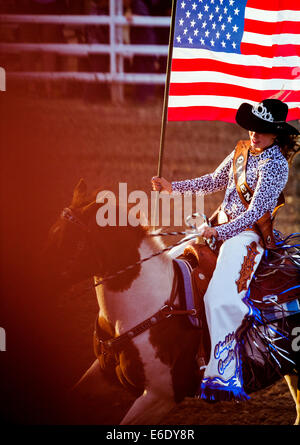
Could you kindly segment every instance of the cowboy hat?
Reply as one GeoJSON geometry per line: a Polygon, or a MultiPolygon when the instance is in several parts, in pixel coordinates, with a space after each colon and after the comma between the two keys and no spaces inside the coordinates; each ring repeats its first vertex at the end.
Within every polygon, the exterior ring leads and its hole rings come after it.
{"type": "Polygon", "coordinates": [[[236,123],[246,130],[254,131],[259,133],[290,134],[299,134],[299,131],[294,127],[286,122],[288,111],[288,106],[279,99],[266,99],[259,103],[254,105],[247,103],[242,103],[238,109],[236,115],[236,123]]]}

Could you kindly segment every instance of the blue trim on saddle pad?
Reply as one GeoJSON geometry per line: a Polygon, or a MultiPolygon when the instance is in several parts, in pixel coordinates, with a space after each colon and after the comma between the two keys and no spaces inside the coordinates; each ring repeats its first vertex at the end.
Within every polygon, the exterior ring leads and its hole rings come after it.
{"type": "MultiPolygon", "coordinates": [[[[195,309],[194,298],[193,285],[192,287],[191,274],[192,270],[191,267],[188,262],[180,259],[174,259],[173,261],[177,264],[181,272],[182,277],[184,286],[184,296],[187,310],[191,310],[195,309]]],[[[188,316],[189,319],[193,326],[198,327],[199,327],[199,321],[197,317],[193,316],[188,316]]]]}
{"type": "Polygon", "coordinates": [[[270,322],[288,317],[296,314],[300,312],[300,302],[299,298],[295,298],[295,299],[285,303],[277,304],[277,294],[269,295],[269,308],[261,309],[255,306],[255,300],[250,299],[251,289],[250,286],[243,300],[249,309],[249,315],[254,316],[262,325],[266,322],[270,322]]]}
{"type": "Polygon", "coordinates": [[[271,305],[270,309],[268,309],[262,310],[262,314],[265,320],[269,322],[281,319],[289,316],[294,315],[300,312],[300,300],[296,299],[289,302],[281,304],[282,305],[271,305]]]}

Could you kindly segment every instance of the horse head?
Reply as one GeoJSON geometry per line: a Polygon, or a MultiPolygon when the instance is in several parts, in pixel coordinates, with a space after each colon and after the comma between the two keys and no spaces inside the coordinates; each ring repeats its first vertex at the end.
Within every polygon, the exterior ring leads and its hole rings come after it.
{"type": "Polygon", "coordinates": [[[74,284],[90,277],[97,267],[95,256],[91,251],[90,240],[90,234],[92,227],[93,216],[96,212],[99,205],[87,193],[87,186],[82,178],[74,189],[72,201],[68,207],[61,213],[56,221],[49,230],[46,246],[43,253],[45,260],[48,275],[50,275],[51,281],[59,288],[65,289],[74,284]],[[67,210],[73,217],[74,224],[67,216],[67,210]]]}
{"type": "MultiPolygon", "coordinates": [[[[64,209],[49,231],[45,255],[47,256],[48,271],[56,282],[59,288],[66,288],[74,284],[94,276],[103,277],[113,274],[140,260],[138,248],[147,231],[145,227],[140,226],[136,227],[129,226],[121,227],[117,224],[110,226],[100,227],[97,223],[97,212],[101,205],[96,199],[98,191],[88,194],[85,181],[81,179],[74,189],[72,201],[70,205],[64,209]]],[[[118,276],[108,284],[113,288],[126,288],[139,272],[141,266],[137,266],[118,276]]],[[[114,210],[118,213],[118,205],[114,210]]]]}

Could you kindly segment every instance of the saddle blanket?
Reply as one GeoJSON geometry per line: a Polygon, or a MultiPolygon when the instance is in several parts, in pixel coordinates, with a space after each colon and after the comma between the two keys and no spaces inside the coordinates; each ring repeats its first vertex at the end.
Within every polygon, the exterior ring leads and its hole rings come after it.
{"type": "MultiPolygon", "coordinates": [[[[181,295],[184,302],[185,308],[187,310],[193,310],[197,309],[195,302],[195,297],[192,282],[192,273],[193,269],[189,261],[181,259],[174,259],[173,261],[177,264],[179,269],[183,285],[183,295],[181,295]]],[[[189,319],[192,325],[196,327],[200,327],[199,317],[192,315],[188,315],[189,319]]]]}

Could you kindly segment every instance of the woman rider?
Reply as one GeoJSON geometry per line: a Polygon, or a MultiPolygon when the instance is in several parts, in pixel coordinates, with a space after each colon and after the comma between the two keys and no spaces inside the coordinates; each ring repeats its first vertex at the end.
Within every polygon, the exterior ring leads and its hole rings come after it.
{"type": "Polygon", "coordinates": [[[199,394],[203,398],[214,400],[244,399],[248,397],[243,389],[241,366],[238,347],[235,334],[248,312],[248,307],[244,301],[250,282],[264,251],[262,232],[257,230],[257,223],[266,215],[271,215],[277,205],[278,199],[287,182],[289,170],[288,161],[295,152],[295,135],[299,134],[298,130],[286,122],[288,106],[278,99],[267,99],[253,106],[244,102],[239,108],[236,115],[236,122],[243,128],[249,131],[250,142],[248,146],[245,165],[245,175],[246,183],[253,192],[251,199],[246,204],[236,183],[235,150],[231,152],[213,173],[189,180],[169,182],[164,178],[152,177],[153,190],[183,193],[189,191],[204,195],[225,189],[225,194],[221,209],[227,215],[227,222],[213,227],[206,226],[199,233],[206,238],[214,237],[222,242],[215,270],[204,298],[207,319],[211,340],[211,353],[209,362],[206,367],[199,394]]]}

